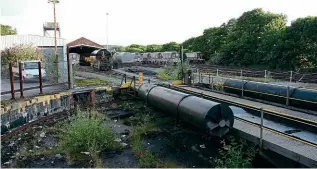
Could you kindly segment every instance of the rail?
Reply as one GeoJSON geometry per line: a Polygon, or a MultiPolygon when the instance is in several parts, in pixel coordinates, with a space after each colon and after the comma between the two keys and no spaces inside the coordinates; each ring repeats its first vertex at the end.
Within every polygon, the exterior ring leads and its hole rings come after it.
{"type": "Polygon", "coordinates": [[[197,72],[202,72],[207,73],[224,76],[233,76],[243,78],[256,78],[260,81],[268,82],[269,81],[279,81],[294,82],[312,83],[316,84],[317,82],[317,73],[302,73],[294,71],[285,71],[287,72],[279,71],[275,71],[252,69],[240,69],[224,67],[219,66],[207,65],[195,65],[190,67],[195,68],[197,72]]]}

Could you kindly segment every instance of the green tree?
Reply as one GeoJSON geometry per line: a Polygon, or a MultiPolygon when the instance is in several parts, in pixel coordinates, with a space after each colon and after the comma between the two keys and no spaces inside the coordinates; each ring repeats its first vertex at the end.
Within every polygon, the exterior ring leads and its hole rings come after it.
{"type": "Polygon", "coordinates": [[[162,45],[150,44],[152,45],[147,45],[146,48],[146,50],[144,51],[149,52],[158,52],[162,51],[162,45]]]}
{"type": "Polygon", "coordinates": [[[121,46],[116,46],[112,48],[117,52],[124,52],[125,51],[125,47],[121,46]]]}
{"type": "Polygon", "coordinates": [[[180,44],[179,44],[175,42],[168,42],[170,43],[163,44],[162,47],[162,51],[179,51],[180,49],[180,44]]]}
{"type": "Polygon", "coordinates": [[[306,68],[317,67],[317,58],[316,54],[317,50],[317,17],[313,17],[309,16],[311,17],[300,18],[292,22],[291,26],[287,27],[284,48],[283,56],[282,57],[283,63],[285,67],[292,68],[306,68]]]}
{"type": "Polygon", "coordinates": [[[1,26],[1,34],[2,36],[7,35],[13,35],[17,34],[17,31],[14,27],[14,30],[11,26],[5,25],[0,24],[1,26]]]}

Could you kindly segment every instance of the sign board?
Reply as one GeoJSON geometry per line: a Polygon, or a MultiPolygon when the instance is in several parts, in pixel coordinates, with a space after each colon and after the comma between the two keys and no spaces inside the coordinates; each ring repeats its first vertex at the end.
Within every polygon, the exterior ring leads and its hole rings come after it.
{"type": "Polygon", "coordinates": [[[139,72],[139,84],[140,86],[143,82],[143,73],[141,72],[139,72]]]}

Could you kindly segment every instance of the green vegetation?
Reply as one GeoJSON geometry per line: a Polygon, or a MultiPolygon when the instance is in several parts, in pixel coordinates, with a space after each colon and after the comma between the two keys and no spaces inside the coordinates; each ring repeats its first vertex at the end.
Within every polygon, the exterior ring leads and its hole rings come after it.
{"type": "Polygon", "coordinates": [[[158,73],[158,77],[163,80],[181,80],[182,70],[182,68],[184,73],[188,70],[189,66],[189,64],[188,62],[184,62],[183,65],[180,65],[180,63],[177,67],[173,66],[168,66],[164,68],[160,71],[158,73]]]}
{"type": "Polygon", "coordinates": [[[59,138],[60,138],[59,146],[67,156],[68,161],[71,163],[75,160],[81,159],[83,155],[82,152],[88,152],[91,156],[97,166],[103,165],[99,158],[99,152],[107,150],[112,150],[117,149],[120,147],[119,143],[115,142],[115,136],[110,129],[101,123],[107,118],[99,113],[95,111],[83,112],[79,110],[76,117],[69,123],[65,124],[59,138]]]}
{"type": "Polygon", "coordinates": [[[312,17],[300,18],[292,22],[291,26],[286,26],[287,18],[285,15],[266,12],[261,9],[256,9],[246,12],[236,19],[232,19],[218,27],[209,28],[204,30],[202,35],[197,37],[193,37],[183,42],[184,48],[193,51],[202,51],[205,59],[210,60],[210,64],[232,65],[246,67],[254,65],[259,65],[274,69],[291,69],[312,68],[316,68],[317,64],[317,54],[316,56],[317,47],[316,43],[317,35],[313,33],[317,31],[317,17],[312,17]]]}
{"type": "Polygon", "coordinates": [[[215,159],[216,167],[217,168],[248,168],[252,167],[252,160],[253,160],[255,156],[257,151],[256,151],[255,147],[248,145],[245,140],[239,139],[239,141],[236,141],[233,137],[229,137],[229,145],[224,145],[224,148],[219,150],[219,154],[220,158],[215,159]]]}
{"type": "Polygon", "coordinates": [[[97,85],[107,85],[107,82],[102,80],[98,78],[91,78],[87,79],[75,79],[75,85],[79,87],[85,87],[97,85]]]}
{"type": "Polygon", "coordinates": [[[16,29],[11,27],[12,26],[4,25],[0,24],[1,28],[1,36],[10,35],[16,35],[17,34],[17,30],[16,29]]]}

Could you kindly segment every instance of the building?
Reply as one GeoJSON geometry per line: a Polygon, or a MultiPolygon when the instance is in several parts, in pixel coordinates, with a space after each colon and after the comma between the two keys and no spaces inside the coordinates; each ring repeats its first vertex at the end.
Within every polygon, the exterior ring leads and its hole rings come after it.
{"type": "MultiPolygon", "coordinates": [[[[42,56],[43,61],[45,62],[49,61],[53,61],[54,57],[55,57],[54,52],[55,54],[55,41],[54,37],[48,37],[36,35],[8,35],[4,36],[1,36],[0,39],[1,44],[0,46],[0,50],[4,50],[4,49],[12,47],[16,45],[30,45],[34,47],[39,49],[42,56]]],[[[59,66],[59,72],[61,73],[61,77],[59,80],[60,83],[68,81],[67,80],[67,62],[66,43],[66,39],[61,38],[57,38],[57,51],[59,66]]]]}

